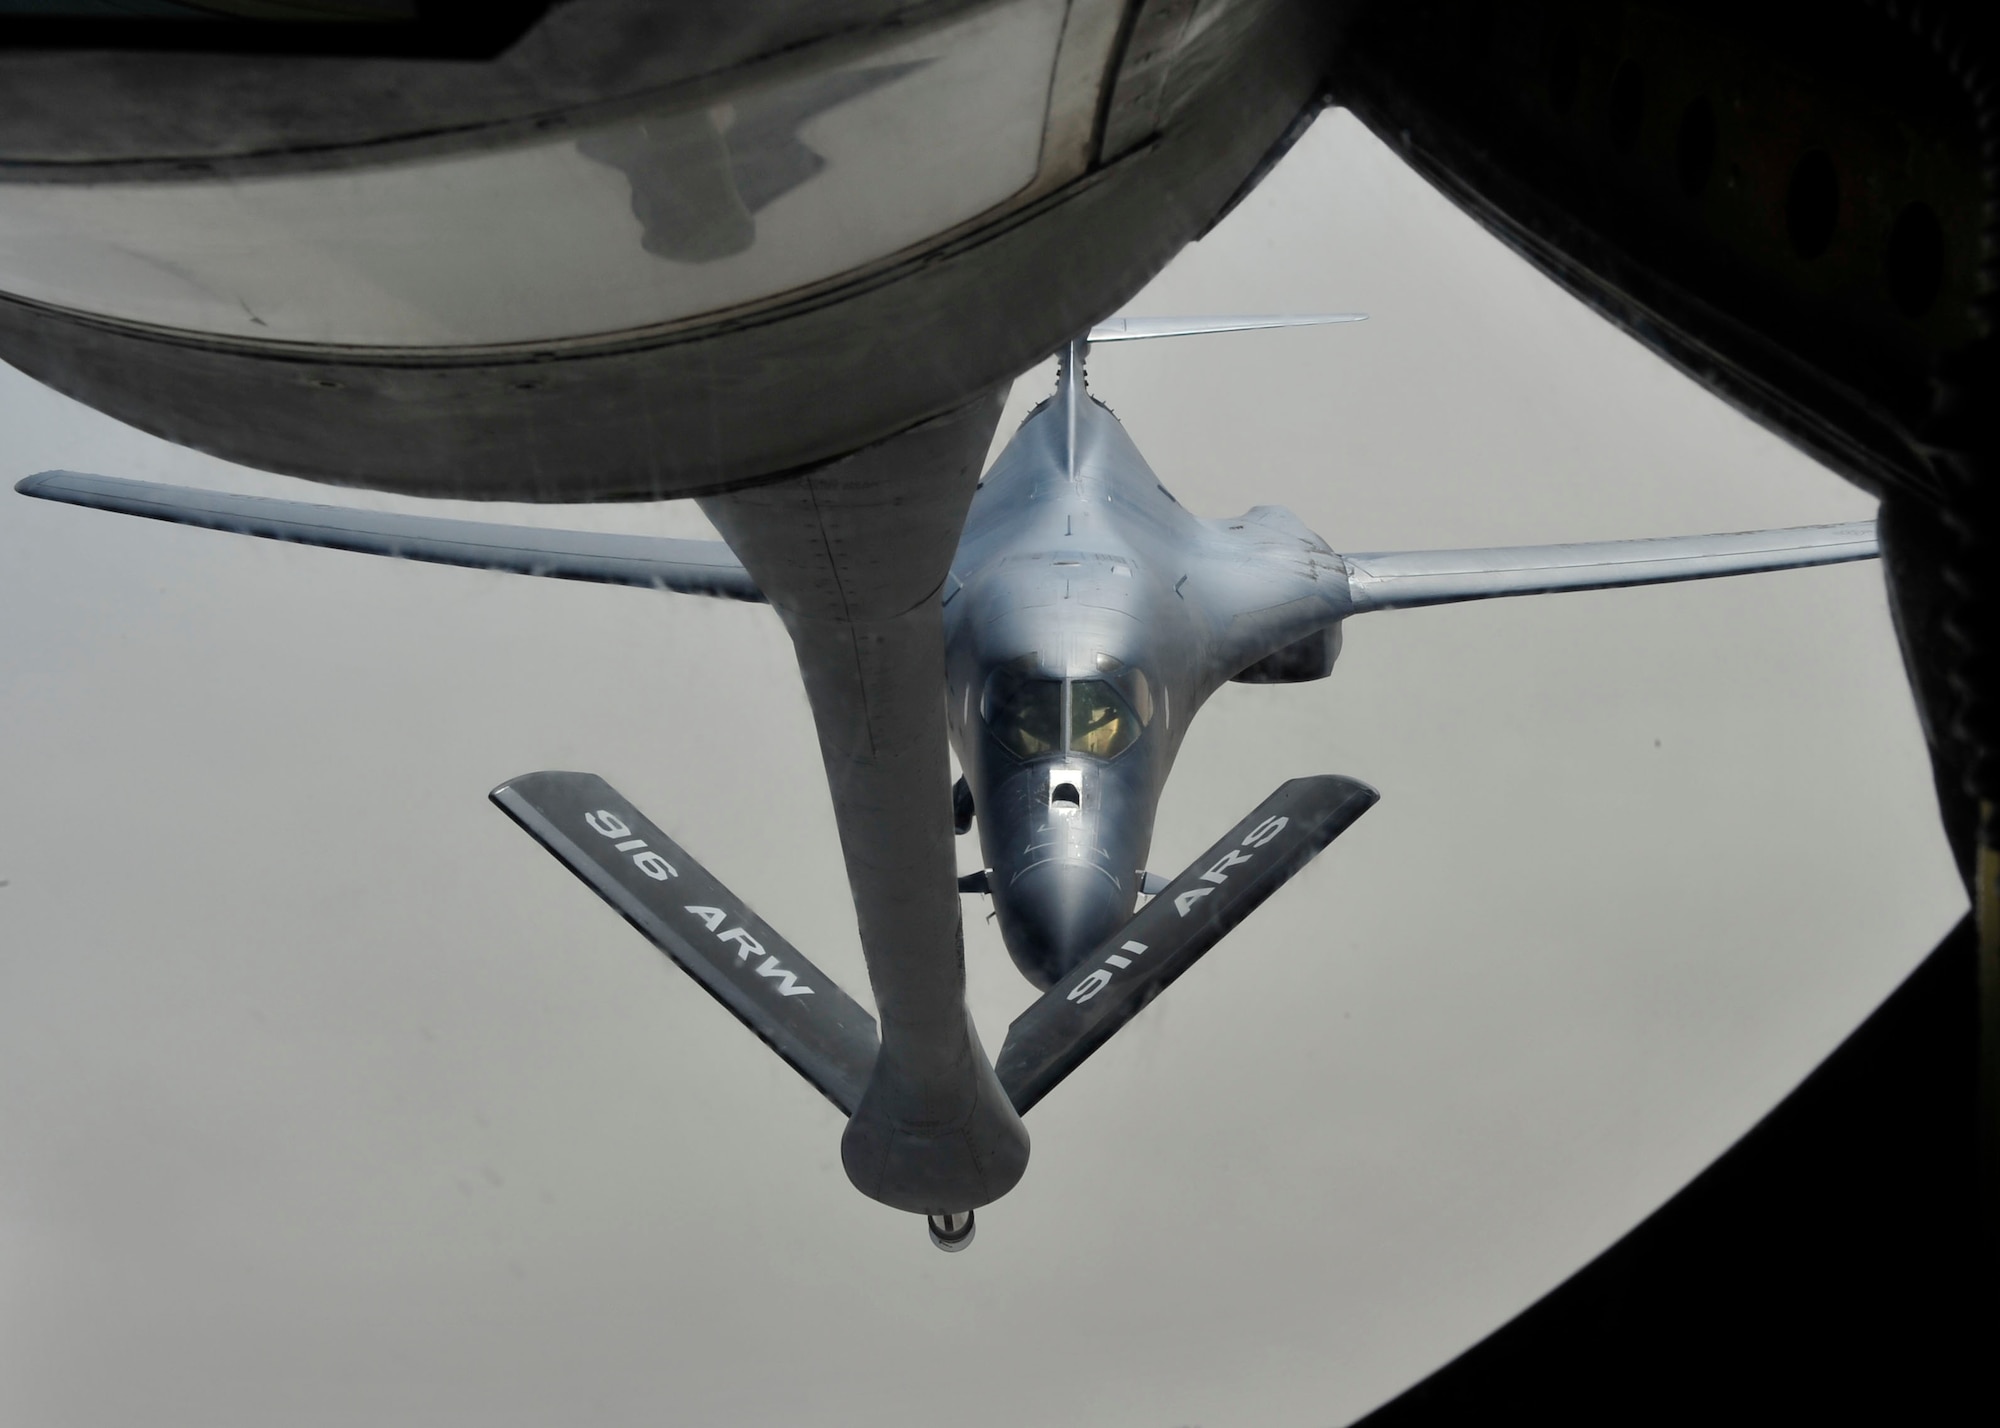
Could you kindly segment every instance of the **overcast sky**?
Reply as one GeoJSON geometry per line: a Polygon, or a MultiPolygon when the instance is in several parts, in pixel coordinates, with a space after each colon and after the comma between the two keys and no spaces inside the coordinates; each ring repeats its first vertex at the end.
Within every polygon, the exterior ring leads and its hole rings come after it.
{"type": "MultiPolygon", "coordinates": [[[[31,502],[0,491],[0,1421],[37,1428],[628,1425],[1333,1425],[1410,1384],[1542,1294],[1657,1206],[1773,1104],[1917,962],[1961,911],[1875,565],[1359,617],[1332,679],[1303,687],[1225,687],[1194,725],[1162,808],[1153,866],[1170,875],[1288,776],[1339,771],[1376,784],[1382,803],[1032,1114],[1033,1163],[963,1255],[937,1254],[918,1221],[861,1198],[838,1167],[839,1115],[488,803],[489,787],[537,767],[600,771],[854,993],[867,993],[817,752],[787,640],[763,608],[314,552],[31,502]]],[[[1127,309],[1135,313],[1368,310],[1367,324],[1102,348],[1090,375],[1179,499],[1206,516],[1284,503],[1341,550],[1632,537],[1866,518],[1870,501],[1647,355],[1475,227],[1344,115],[1331,115],[1233,216],[1127,309]]],[[[406,509],[441,509],[248,473],[151,440],[0,369],[9,482],[51,466],[406,509]]],[[[971,997],[988,1047],[1033,995],[968,897],[971,997]]],[[[489,519],[703,534],[691,507],[481,510],[489,519]]],[[[1001,439],[1053,381],[1048,368],[1017,382],[1001,439]]]]}

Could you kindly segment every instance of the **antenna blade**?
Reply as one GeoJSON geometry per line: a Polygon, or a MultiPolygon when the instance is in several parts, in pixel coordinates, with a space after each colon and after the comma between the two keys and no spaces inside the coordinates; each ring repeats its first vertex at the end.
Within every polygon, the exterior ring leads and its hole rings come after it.
{"type": "Polygon", "coordinates": [[[1366,321],[1366,313],[1336,313],[1299,315],[1243,315],[1163,317],[1125,317],[1109,319],[1090,330],[1088,339],[1091,344],[1157,338],[1366,321]]]}

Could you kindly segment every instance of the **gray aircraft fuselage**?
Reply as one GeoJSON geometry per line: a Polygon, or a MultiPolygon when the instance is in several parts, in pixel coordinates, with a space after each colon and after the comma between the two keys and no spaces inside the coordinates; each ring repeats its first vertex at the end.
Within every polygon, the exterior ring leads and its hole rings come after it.
{"type": "Polygon", "coordinates": [[[1157,807],[1175,755],[1194,713],[1220,685],[1288,645],[1304,645],[1309,678],[1325,673],[1337,648],[1338,619],[1347,612],[1347,582],[1338,557],[1286,510],[1266,506],[1222,522],[1192,516],[1167,492],[1114,415],[1090,395],[1077,370],[1080,344],[1070,348],[1056,393],[1030,414],[977,489],[944,595],[950,736],[972,795],[990,891],[1005,944],[1019,969],[1039,988],[1055,983],[1132,914],[1141,888],[1157,807]]]}

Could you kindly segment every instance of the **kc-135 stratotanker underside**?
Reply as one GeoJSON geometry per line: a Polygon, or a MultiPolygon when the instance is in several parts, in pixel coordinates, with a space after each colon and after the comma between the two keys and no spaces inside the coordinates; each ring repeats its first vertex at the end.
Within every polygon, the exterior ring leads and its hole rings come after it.
{"type": "MultiPolygon", "coordinates": [[[[1090,343],[1358,319],[1338,314],[1298,318],[1113,319],[1067,347],[1055,392],[1029,415],[975,490],[942,596],[948,730],[964,774],[954,792],[957,831],[979,833],[983,870],[960,879],[961,890],[990,896],[1009,955],[1042,994],[1011,1026],[995,1061],[970,1069],[985,1098],[969,1107],[925,1104],[926,1068],[886,1064],[901,1052],[868,1012],[600,777],[567,771],[526,774],[493,790],[493,800],[850,1117],[842,1154],[852,1180],[875,1199],[929,1216],[932,1240],[949,1250],[970,1242],[973,1210],[1007,1192],[1025,1169],[1028,1141],[1018,1118],[1373,804],[1376,790],[1349,777],[1289,780],[1175,878],[1145,871],[1156,808],[1193,715],[1223,682],[1294,683],[1327,677],[1339,653],[1342,621],[1357,614],[1496,597],[1668,582],[1863,559],[1878,553],[1873,523],[1539,547],[1339,554],[1287,509],[1263,505],[1224,520],[1193,516],[1162,486],[1117,418],[1087,390],[1082,363],[1090,343]],[[973,1172],[944,1191],[899,1137],[913,1124],[954,1145],[973,1172]]],[[[196,526],[402,558],[755,601],[765,597],[727,544],[504,526],[220,494],[71,472],[46,472],[19,483],[23,494],[196,526]]],[[[976,1033],[958,1042],[983,1060],[976,1033]]],[[[962,959],[962,939],[937,957],[962,959]]]]}

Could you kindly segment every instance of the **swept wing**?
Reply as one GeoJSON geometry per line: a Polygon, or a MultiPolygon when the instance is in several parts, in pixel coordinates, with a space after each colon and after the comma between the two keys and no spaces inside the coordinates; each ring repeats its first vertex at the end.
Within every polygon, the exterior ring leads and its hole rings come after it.
{"type": "Polygon", "coordinates": [[[724,542],[549,529],[381,512],[262,497],[243,496],[77,472],[53,471],[30,476],[15,487],[23,495],[183,524],[304,544],[450,565],[594,582],[637,586],[751,602],[765,598],[724,542]]]}
{"type": "Polygon", "coordinates": [[[1874,521],[1760,531],[1542,546],[1343,554],[1353,614],[1510,596],[1663,583],[1836,563],[1876,557],[1879,552],[1874,521]]]}

